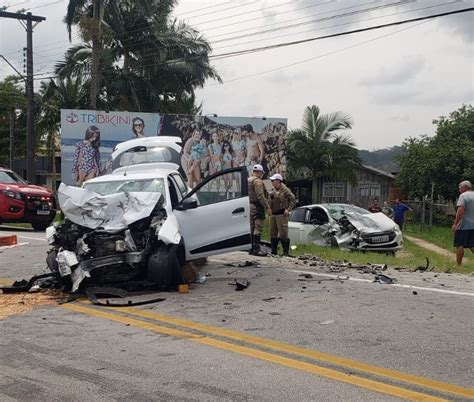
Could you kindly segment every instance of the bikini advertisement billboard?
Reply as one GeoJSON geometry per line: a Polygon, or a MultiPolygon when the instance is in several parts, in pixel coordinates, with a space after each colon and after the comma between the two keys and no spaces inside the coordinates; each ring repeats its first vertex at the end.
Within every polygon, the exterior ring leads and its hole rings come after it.
{"type": "Polygon", "coordinates": [[[231,117],[191,115],[162,115],[160,135],[177,136],[182,138],[183,151],[181,161],[181,168],[185,173],[188,181],[188,185],[192,188],[211,174],[233,167],[246,166],[250,172],[255,164],[260,163],[264,168],[266,177],[278,172],[286,177],[287,118],[245,117],[231,117]]]}
{"type": "Polygon", "coordinates": [[[115,112],[84,110],[61,109],[61,180],[64,184],[81,186],[84,181],[110,172],[111,164],[110,156],[114,148],[118,143],[139,137],[160,135],[160,115],[151,113],[115,112]]]}
{"type": "Polygon", "coordinates": [[[65,184],[80,186],[85,180],[112,172],[111,153],[116,145],[127,140],[148,136],[179,136],[182,140],[181,172],[185,174],[189,186],[193,188],[209,175],[233,167],[246,166],[250,172],[254,164],[263,164],[266,178],[275,173],[280,173],[285,177],[286,170],[287,122],[286,118],[204,116],[200,115],[163,115],[150,113],[115,112],[61,109],[61,179],[65,184]]]}

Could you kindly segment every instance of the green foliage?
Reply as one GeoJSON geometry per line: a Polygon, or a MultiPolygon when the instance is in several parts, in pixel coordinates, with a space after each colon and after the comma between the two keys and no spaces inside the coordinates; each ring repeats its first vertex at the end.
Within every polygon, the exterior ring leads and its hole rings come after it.
{"type": "Polygon", "coordinates": [[[141,0],[137,1],[125,0],[116,1],[100,0],[101,11],[99,29],[96,20],[92,18],[93,0],[70,0],[65,21],[69,30],[74,25],[78,26],[84,43],[70,48],[67,52],[64,59],[56,64],[56,72],[61,78],[72,77],[81,78],[86,86],[90,86],[93,54],[92,38],[99,36],[101,50],[99,64],[99,92],[98,107],[114,110],[132,110],[146,112],[179,113],[195,113],[201,107],[195,105],[195,89],[203,86],[207,79],[221,80],[216,70],[210,65],[209,56],[211,49],[209,44],[195,29],[184,23],[171,19],[171,12],[176,4],[175,0],[141,0]]]}
{"type": "Polygon", "coordinates": [[[336,180],[347,180],[352,183],[356,182],[353,165],[362,163],[352,140],[349,136],[336,133],[341,130],[351,129],[353,123],[350,116],[342,112],[337,112],[324,115],[316,105],[306,107],[303,117],[302,128],[290,131],[288,139],[288,154],[289,170],[304,173],[313,180],[313,201],[316,197],[315,184],[318,177],[325,177],[336,180]]]}
{"type": "MultiPolygon", "coordinates": [[[[408,235],[423,239],[429,242],[437,245],[448,250],[453,250],[453,234],[451,230],[451,225],[441,226],[434,226],[430,228],[425,228],[422,230],[420,230],[420,226],[416,224],[406,224],[404,232],[408,235]]],[[[452,217],[451,220],[452,223],[452,217]]]]}
{"type": "Polygon", "coordinates": [[[403,188],[410,197],[419,197],[431,193],[431,184],[435,183],[435,194],[440,195],[447,199],[453,200],[458,196],[457,187],[459,182],[466,179],[473,180],[474,176],[474,108],[470,105],[464,105],[447,117],[443,116],[432,122],[437,126],[436,135],[431,138],[424,136],[420,138],[410,138],[402,144],[404,152],[399,158],[400,164],[400,171],[397,177],[397,184],[403,188]]]}
{"type": "Polygon", "coordinates": [[[14,140],[13,157],[20,157],[24,155],[26,136],[26,99],[23,90],[16,77],[11,76],[6,78],[0,82],[0,164],[8,165],[9,160],[10,126],[10,115],[13,115],[13,130],[14,140]]]}

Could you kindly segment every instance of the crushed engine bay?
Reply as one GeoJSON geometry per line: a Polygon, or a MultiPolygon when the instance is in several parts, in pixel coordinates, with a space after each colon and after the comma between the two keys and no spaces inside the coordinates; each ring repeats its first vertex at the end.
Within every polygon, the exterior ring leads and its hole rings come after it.
{"type": "Polygon", "coordinates": [[[60,225],[49,227],[46,232],[48,242],[52,247],[46,259],[49,269],[60,274],[61,280],[68,290],[75,292],[86,285],[116,284],[137,281],[147,281],[163,289],[181,282],[179,264],[176,249],[181,237],[174,235],[170,241],[170,222],[165,225],[167,218],[166,210],[163,206],[163,196],[159,193],[129,193],[123,192],[104,196],[83,188],[72,187],[62,184],[57,192],[60,205],[66,220],[60,225]]]}

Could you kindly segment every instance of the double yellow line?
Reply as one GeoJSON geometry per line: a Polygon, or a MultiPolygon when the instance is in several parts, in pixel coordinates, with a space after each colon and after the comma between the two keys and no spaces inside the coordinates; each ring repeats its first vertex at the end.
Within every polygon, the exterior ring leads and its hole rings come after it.
{"type": "Polygon", "coordinates": [[[385,394],[410,400],[419,401],[438,401],[445,400],[434,396],[387,383],[332,369],[297,359],[296,357],[302,357],[308,360],[315,360],[328,364],[389,380],[396,383],[403,383],[444,394],[450,394],[459,397],[474,399],[474,390],[380,367],[288,344],[213,326],[133,308],[122,308],[118,309],[89,307],[83,303],[79,304],[63,304],[64,308],[91,316],[110,320],[154,332],[187,339],[194,342],[299,370],[385,394]],[[266,351],[262,349],[280,352],[294,357],[288,357],[266,351]]]}

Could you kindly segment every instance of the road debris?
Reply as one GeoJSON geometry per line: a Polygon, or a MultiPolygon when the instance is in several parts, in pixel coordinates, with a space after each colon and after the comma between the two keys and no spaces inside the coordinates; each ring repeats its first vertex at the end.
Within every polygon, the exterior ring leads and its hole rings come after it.
{"type": "Polygon", "coordinates": [[[245,279],[234,279],[234,281],[228,284],[234,286],[236,291],[241,291],[245,289],[249,286],[250,283],[251,282],[245,279]]]}
{"type": "MultiPolygon", "coordinates": [[[[260,266],[259,262],[246,260],[247,261],[236,263],[229,263],[223,264],[226,266],[242,268],[243,267],[248,267],[253,266],[258,267],[260,266]]],[[[236,271],[231,271],[234,272],[236,271]]]]}
{"type": "Polygon", "coordinates": [[[90,287],[86,289],[86,295],[93,304],[101,306],[114,307],[123,307],[136,306],[160,302],[166,300],[165,298],[137,299],[137,297],[145,295],[142,293],[131,293],[119,288],[109,287],[90,287]],[[99,300],[105,297],[98,297],[100,296],[109,296],[109,298],[105,298],[105,301],[99,300]]]}
{"type": "Polygon", "coordinates": [[[10,286],[5,286],[0,288],[4,294],[12,293],[16,293],[27,292],[32,288],[34,284],[41,280],[48,279],[58,278],[58,273],[48,273],[47,274],[37,275],[32,277],[28,280],[22,279],[24,280],[16,281],[10,286]]]}
{"type": "Polygon", "coordinates": [[[54,290],[48,290],[35,293],[22,293],[0,294],[0,320],[4,319],[12,315],[23,314],[31,311],[35,308],[55,304],[65,296],[62,292],[54,290]]]}
{"type": "Polygon", "coordinates": [[[382,274],[377,274],[379,275],[376,275],[374,282],[378,282],[382,284],[391,284],[395,283],[395,279],[386,275],[382,274]]]}

